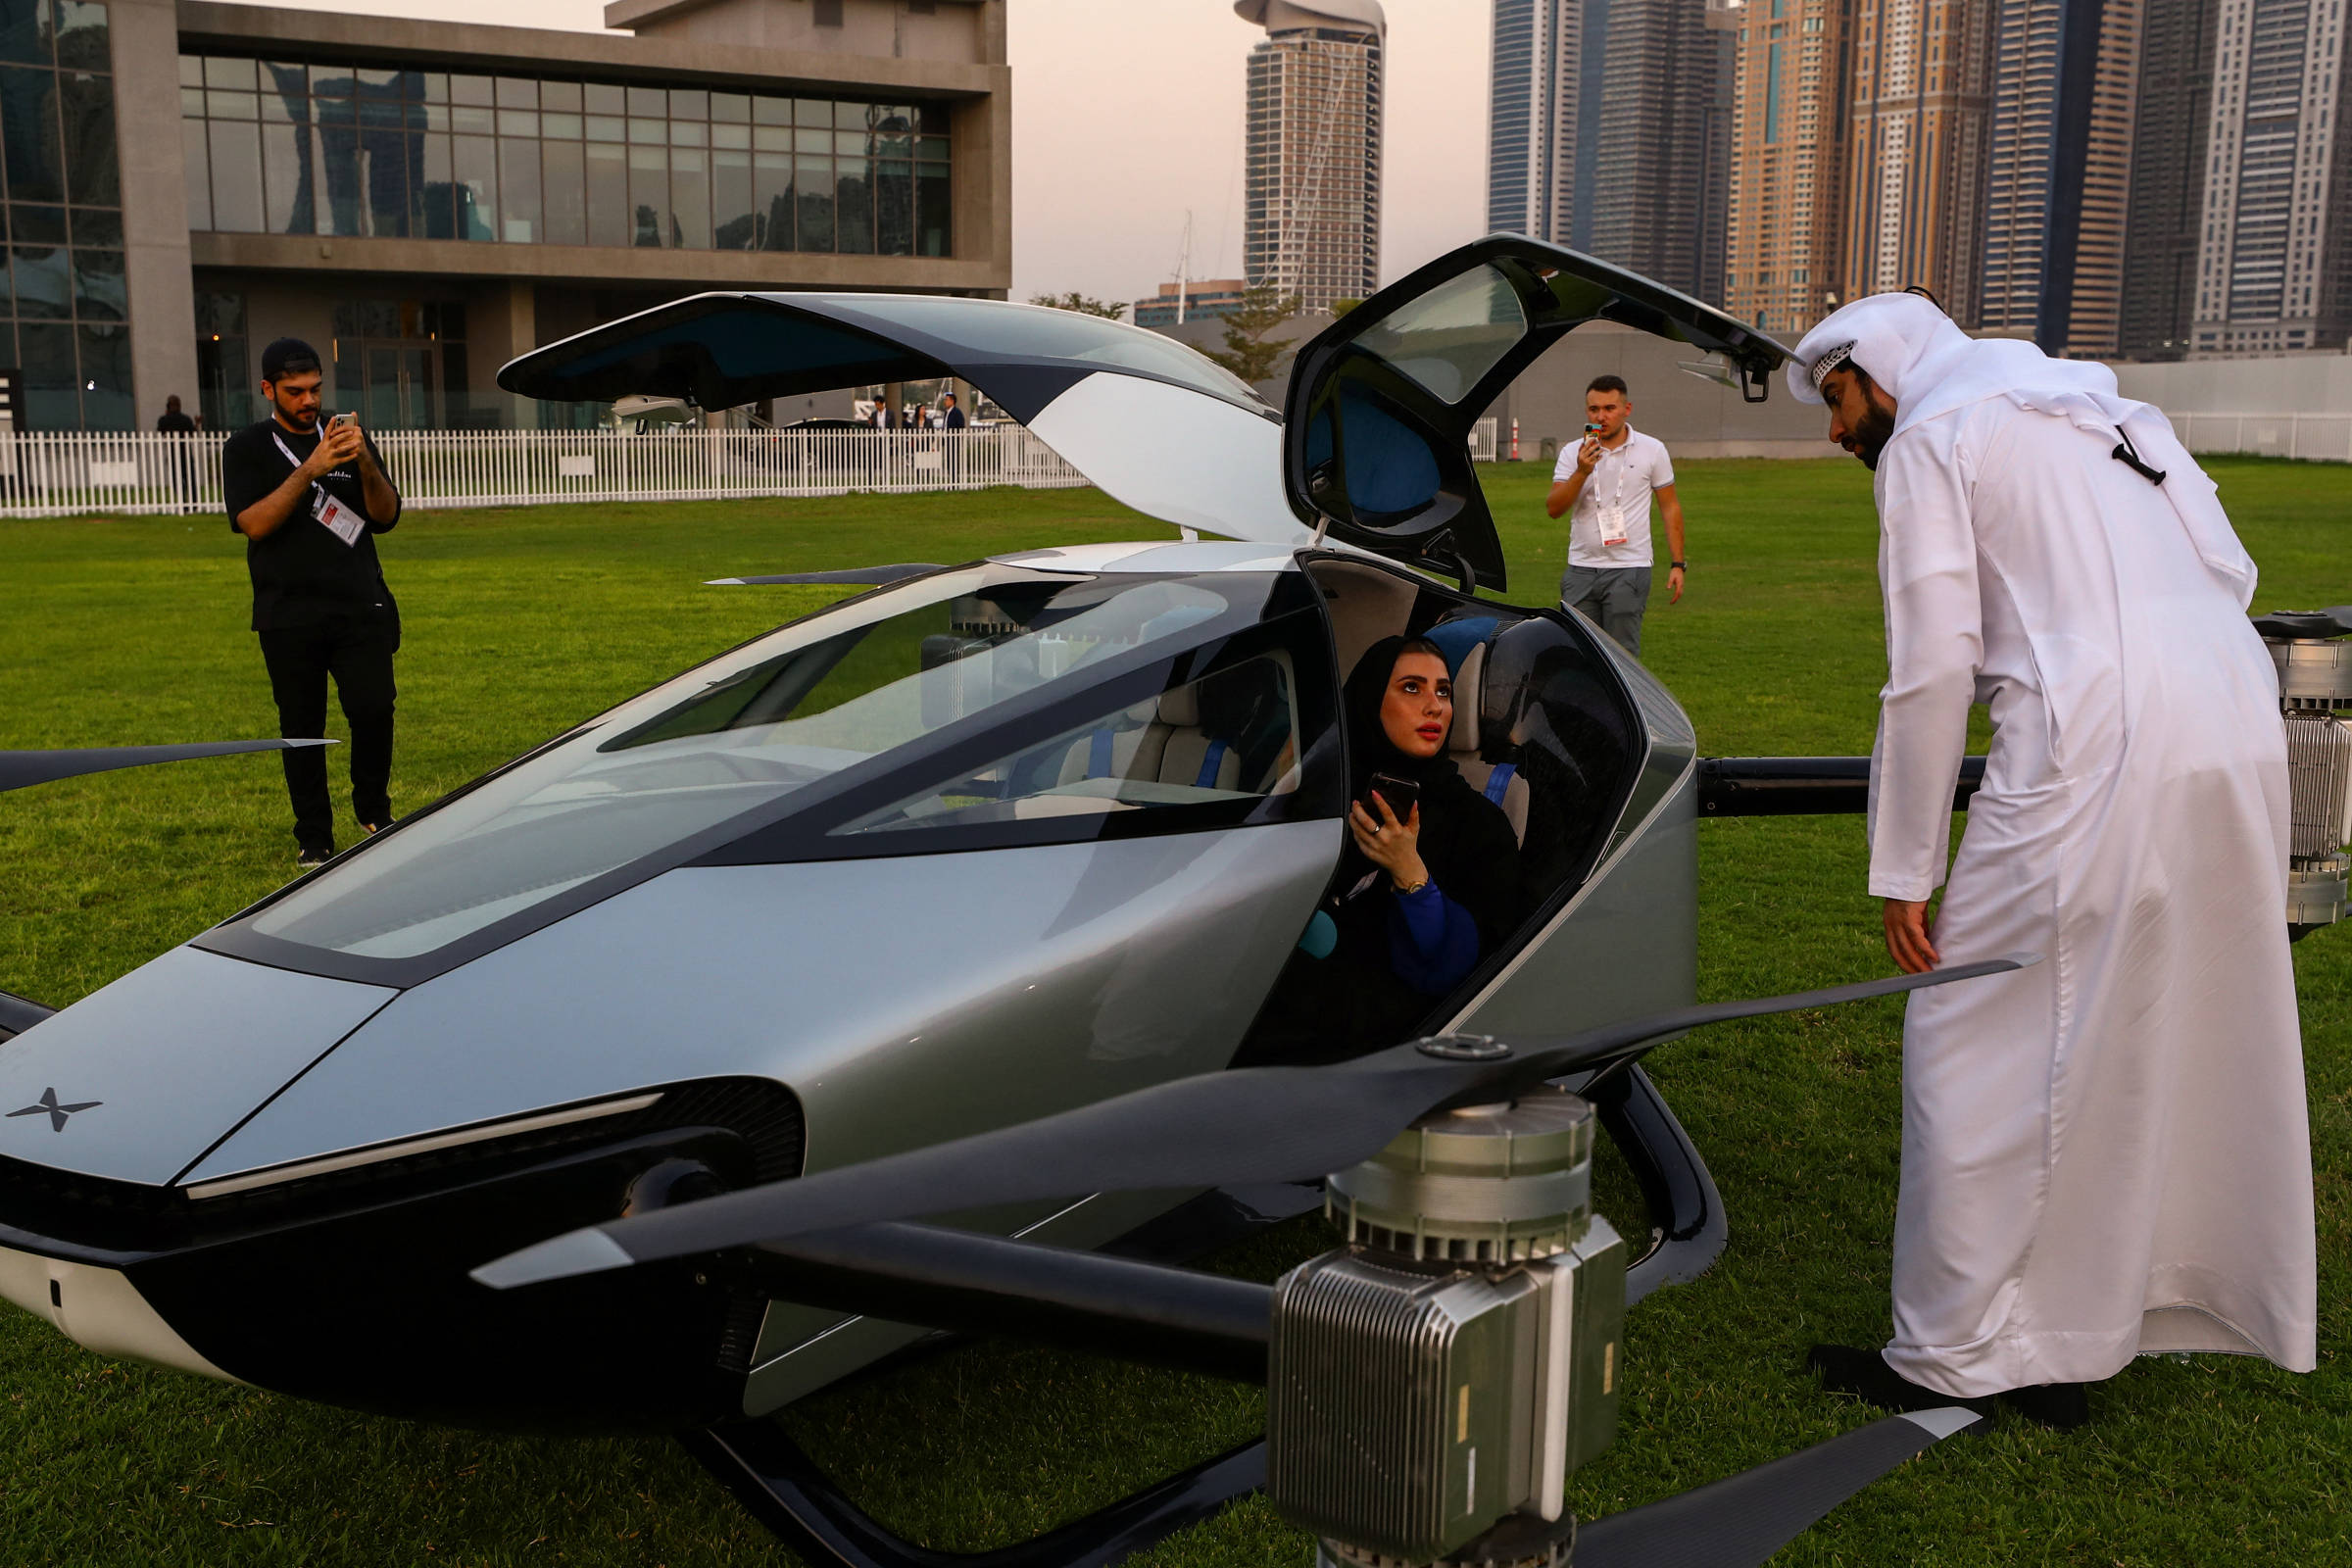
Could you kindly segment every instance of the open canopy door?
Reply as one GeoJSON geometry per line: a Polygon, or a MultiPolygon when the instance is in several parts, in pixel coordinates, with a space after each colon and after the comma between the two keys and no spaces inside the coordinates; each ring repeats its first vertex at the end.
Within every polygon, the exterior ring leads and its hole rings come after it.
{"type": "Polygon", "coordinates": [[[522,356],[501,368],[497,384],[512,392],[546,400],[612,401],[630,395],[674,396],[708,410],[853,386],[955,376],[978,387],[1106,493],[1139,511],[1181,526],[1275,545],[1303,544],[1309,533],[1283,499],[1278,416],[1247,384],[1175,340],[1128,324],[1074,313],[999,301],[923,295],[707,293],[633,315],[522,356]]]}
{"type": "Polygon", "coordinates": [[[1790,355],[1785,346],[1697,300],[1574,251],[1506,233],[1473,242],[1410,273],[1356,307],[1300,350],[1291,378],[1283,440],[1283,480],[1290,507],[1300,520],[1360,548],[1499,590],[1507,585],[1499,541],[1467,448],[1472,427],[1503,388],[1560,336],[1591,320],[1609,319],[1721,356],[1748,401],[1763,401],[1772,371],[1790,355]]]}

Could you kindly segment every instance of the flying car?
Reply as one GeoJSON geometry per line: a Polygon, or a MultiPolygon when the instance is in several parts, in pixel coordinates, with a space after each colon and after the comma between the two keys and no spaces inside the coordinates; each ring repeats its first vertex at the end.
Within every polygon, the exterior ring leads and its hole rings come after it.
{"type": "MultiPolygon", "coordinates": [[[[390,1415],[495,1428],[700,1431],[765,1415],[923,1335],[911,1273],[891,1288],[791,1285],[667,1251],[648,1266],[551,1271],[528,1289],[484,1290],[485,1262],[618,1219],[723,1212],[734,1199],[1230,1074],[1304,1072],[1263,1029],[1341,858],[1349,746],[1337,694],[1357,657],[1391,634],[1428,636],[1455,668],[1454,761],[1507,815],[1518,847],[1518,918],[1507,940],[1397,1039],[1354,1043],[1362,1062],[1416,1040],[1585,1040],[1549,1061],[1627,1154],[1653,1209],[1621,1260],[1624,1298],[1703,1269],[1725,1238],[1721,1200],[1638,1057],[1695,1014],[1696,822],[1705,811],[1850,808],[1851,776],[1797,761],[1701,764],[1692,724],[1655,677],[1574,613],[1478,597],[1508,582],[1466,437],[1497,391],[1566,331],[1606,318],[1693,345],[1757,399],[1786,349],[1701,303],[1558,247],[1498,235],[1430,264],[1349,314],[1301,352],[1284,412],[1178,343],[1111,321],[996,301],[908,296],[716,293],[674,302],[525,355],[500,372],[508,390],[557,400],[678,397],[704,409],[874,382],[953,376],[976,385],[1103,490],[1180,536],[821,575],[870,586],[581,722],[0,1046],[0,1101],[54,1110],[0,1118],[0,1293],[90,1348],[390,1415]]],[[[1279,1181],[1329,1171],[1323,1148],[1235,1188],[1220,1162],[1100,1187],[946,1181],[902,1210],[1067,1258],[1112,1244],[1139,1257],[1181,1254],[1181,1217],[1259,1224],[1326,1200],[1279,1181]]]]}

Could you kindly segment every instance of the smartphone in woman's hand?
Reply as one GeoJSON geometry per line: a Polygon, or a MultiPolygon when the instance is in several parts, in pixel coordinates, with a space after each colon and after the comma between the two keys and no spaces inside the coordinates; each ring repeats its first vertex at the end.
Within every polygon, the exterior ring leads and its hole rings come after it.
{"type": "MultiPolygon", "coordinates": [[[[1419,782],[1384,771],[1374,773],[1369,783],[1369,792],[1380,797],[1399,823],[1406,822],[1417,806],[1420,795],[1419,782]]],[[[1378,819],[1378,812],[1368,799],[1363,803],[1365,809],[1378,819]]]]}

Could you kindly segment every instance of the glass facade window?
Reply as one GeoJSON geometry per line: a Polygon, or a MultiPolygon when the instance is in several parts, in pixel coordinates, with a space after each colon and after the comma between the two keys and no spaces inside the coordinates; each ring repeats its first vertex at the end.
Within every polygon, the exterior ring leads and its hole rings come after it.
{"type": "MultiPolygon", "coordinates": [[[[945,106],[774,97],[708,90],[187,55],[180,66],[191,227],[203,231],[402,236],[492,242],[947,256],[953,251],[949,124],[945,106]]],[[[26,140],[27,190],[56,192],[39,200],[113,203],[112,92],[98,76],[51,97],[52,141],[26,140]],[[62,132],[104,116],[105,133],[75,131],[69,158],[62,132]]],[[[0,65],[0,96],[13,120],[23,97],[0,65]]]]}
{"type": "MultiPolygon", "coordinates": [[[[122,227],[108,7],[97,0],[0,0],[0,364],[22,369],[26,427],[36,430],[127,429],[136,425],[129,354],[130,320],[122,252],[122,227]]],[[[202,97],[209,84],[182,82],[202,97]]]]}

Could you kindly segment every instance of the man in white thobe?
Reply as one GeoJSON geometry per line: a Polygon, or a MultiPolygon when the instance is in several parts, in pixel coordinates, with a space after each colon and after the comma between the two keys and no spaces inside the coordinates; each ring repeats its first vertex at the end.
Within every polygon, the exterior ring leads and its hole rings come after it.
{"type": "Polygon", "coordinates": [[[1796,396],[1832,408],[1831,436],[1874,468],[1889,665],[1871,775],[1870,893],[1883,899],[1888,950],[1907,972],[2028,949],[2046,960],[2021,971],[1913,995],[1904,1029],[1901,1180],[1893,1253],[1893,1339],[1881,1352],[1817,1346],[1811,1363],[1831,1386],[1896,1408],[2000,1397],[2027,1414],[2063,1428],[2087,1417],[2083,1387],[2160,1350],[2255,1353],[2296,1372],[2315,1367],[2316,1250],[2307,1102],[2284,909],[2290,802],[2275,667],[2245,614],[2257,576],[2204,475],[2157,410],[2120,399],[2104,366],[2050,360],[2029,342],[1970,340],[1926,297],[1891,293],[1848,304],[1808,332],[1788,374],[1796,396]],[[1994,739],[1957,856],[1945,876],[1951,807],[1972,702],[1988,704],[1994,739]]]}

